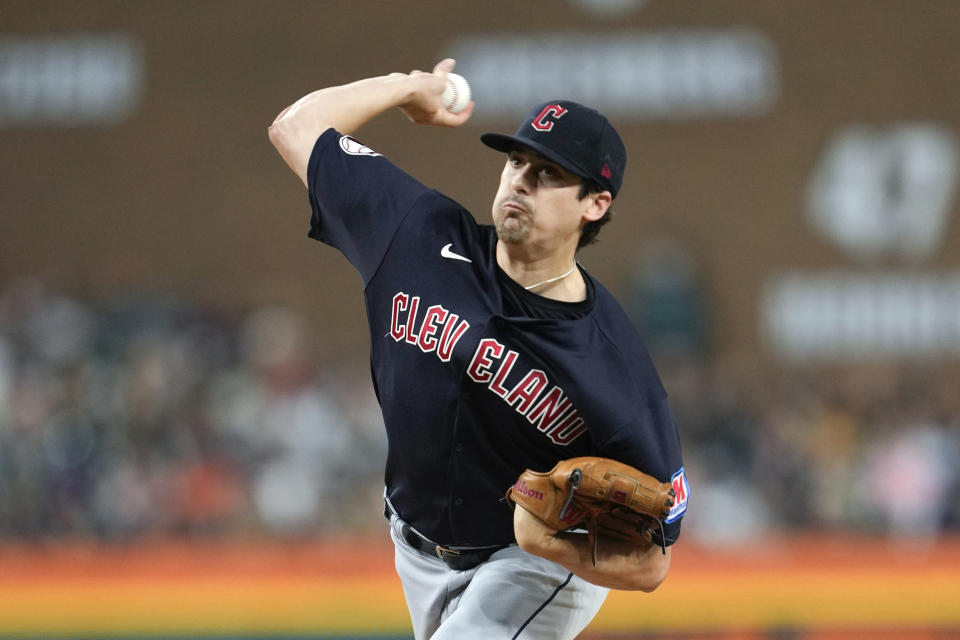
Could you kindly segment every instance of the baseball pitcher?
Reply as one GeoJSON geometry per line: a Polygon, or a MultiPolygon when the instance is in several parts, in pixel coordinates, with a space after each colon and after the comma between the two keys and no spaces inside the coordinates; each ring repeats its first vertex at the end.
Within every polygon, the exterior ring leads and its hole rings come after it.
{"type": "Polygon", "coordinates": [[[457,202],[419,182],[353,136],[364,123],[397,107],[414,123],[456,127],[470,119],[473,103],[456,112],[445,109],[442,97],[455,61],[446,59],[429,72],[395,73],[312,92],[282,111],[268,130],[271,142],[307,188],[311,210],[309,236],[341,251],[361,276],[370,334],[372,378],[390,442],[385,472],[385,510],[396,551],[396,563],[417,639],[574,638],[596,614],[610,589],[652,591],[665,579],[689,495],[676,423],[658,375],[636,331],[613,296],[576,261],[577,250],[595,239],[621,186],[627,155],[614,125],[595,110],[562,98],[534,106],[514,134],[486,133],[480,140],[506,156],[492,204],[492,225],[480,223],[457,202]]]}

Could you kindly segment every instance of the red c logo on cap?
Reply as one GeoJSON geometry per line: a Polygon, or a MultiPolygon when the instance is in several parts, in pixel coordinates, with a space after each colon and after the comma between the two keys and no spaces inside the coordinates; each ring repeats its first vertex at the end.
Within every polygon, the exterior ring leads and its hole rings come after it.
{"type": "Polygon", "coordinates": [[[552,104],[544,107],[537,117],[532,120],[531,126],[540,131],[551,131],[555,123],[554,121],[567,113],[568,110],[557,104],[552,104]],[[552,115],[554,120],[546,120],[552,115]]]}

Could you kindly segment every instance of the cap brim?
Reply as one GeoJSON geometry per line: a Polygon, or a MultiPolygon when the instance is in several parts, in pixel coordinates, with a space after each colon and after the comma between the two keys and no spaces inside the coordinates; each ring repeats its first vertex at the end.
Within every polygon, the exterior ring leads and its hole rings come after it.
{"type": "Polygon", "coordinates": [[[480,138],[485,145],[498,151],[506,153],[518,147],[523,147],[532,149],[567,170],[583,178],[592,178],[584,170],[549,148],[529,139],[498,133],[484,133],[480,138]]]}

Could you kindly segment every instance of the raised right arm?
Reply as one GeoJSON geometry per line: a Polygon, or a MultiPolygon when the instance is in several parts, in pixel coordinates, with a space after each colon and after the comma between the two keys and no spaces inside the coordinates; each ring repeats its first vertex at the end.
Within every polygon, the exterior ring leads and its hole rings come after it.
{"type": "Polygon", "coordinates": [[[345,134],[352,134],[369,120],[394,107],[400,108],[412,122],[442,126],[458,126],[466,121],[472,113],[473,104],[457,115],[444,110],[441,98],[446,84],[446,75],[453,69],[455,62],[451,59],[445,59],[436,65],[432,73],[414,71],[409,74],[393,73],[389,75],[369,78],[344,85],[325,88],[308,94],[282,111],[268,129],[269,138],[292,171],[307,185],[307,167],[313,147],[318,137],[329,128],[334,128],[345,134]]]}

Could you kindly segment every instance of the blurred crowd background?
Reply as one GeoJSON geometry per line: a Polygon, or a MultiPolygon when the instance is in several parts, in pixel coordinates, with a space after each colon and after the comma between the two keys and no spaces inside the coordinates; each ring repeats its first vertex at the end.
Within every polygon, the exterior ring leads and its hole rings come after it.
{"type": "Polygon", "coordinates": [[[960,4],[952,0],[795,1],[555,0],[409,3],[224,0],[142,3],[119,0],[0,2],[0,464],[0,541],[139,540],[173,536],[384,536],[381,499],[385,439],[367,368],[367,334],[359,280],[341,255],[306,239],[308,207],[303,189],[269,145],[265,129],[281,109],[313,89],[379,74],[423,68],[450,54],[473,86],[477,107],[472,121],[455,131],[416,127],[390,113],[359,132],[364,142],[486,220],[502,158],[478,144],[483,131],[512,131],[531,104],[564,95],[598,106],[617,124],[631,154],[614,221],[579,258],[622,301],[651,348],[679,421],[691,496],[683,537],[706,545],[742,545],[777,534],[894,536],[919,544],[960,530],[960,213],[958,209],[960,4]]]}
{"type": "MultiPolygon", "coordinates": [[[[171,297],[131,295],[94,303],[24,280],[0,290],[0,539],[83,539],[114,541],[175,535],[375,536],[382,527],[380,503],[385,437],[362,357],[346,361],[326,360],[304,317],[284,306],[264,307],[234,317],[171,297]]],[[[637,326],[645,326],[679,420],[694,499],[684,534],[704,544],[741,544],[774,533],[867,533],[905,537],[914,543],[930,542],[943,532],[960,530],[960,398],[956,363],[938,368],[874,364],[771,375],[701,350],[699,333],[675,331],[698,323],[660,323],[651,314],[676,317],[695,310],[635,289],[637,326]]]]}
{"type": "Polygon", "coordinates": [[[24,281],[0,292],[0,535],[7,539],[95,538],[108,541],[172,535],[276,534],[293,536],[355,534],[371,526],[373,516],[382,519],[382,469],[386,441],[375,399],[355,363],[324,363],[303,317],[283,307],[257,309],[245,317],[227,317],[175,298],[134,295],[94,304],[45,288],[40,282],[24,281]]]}

